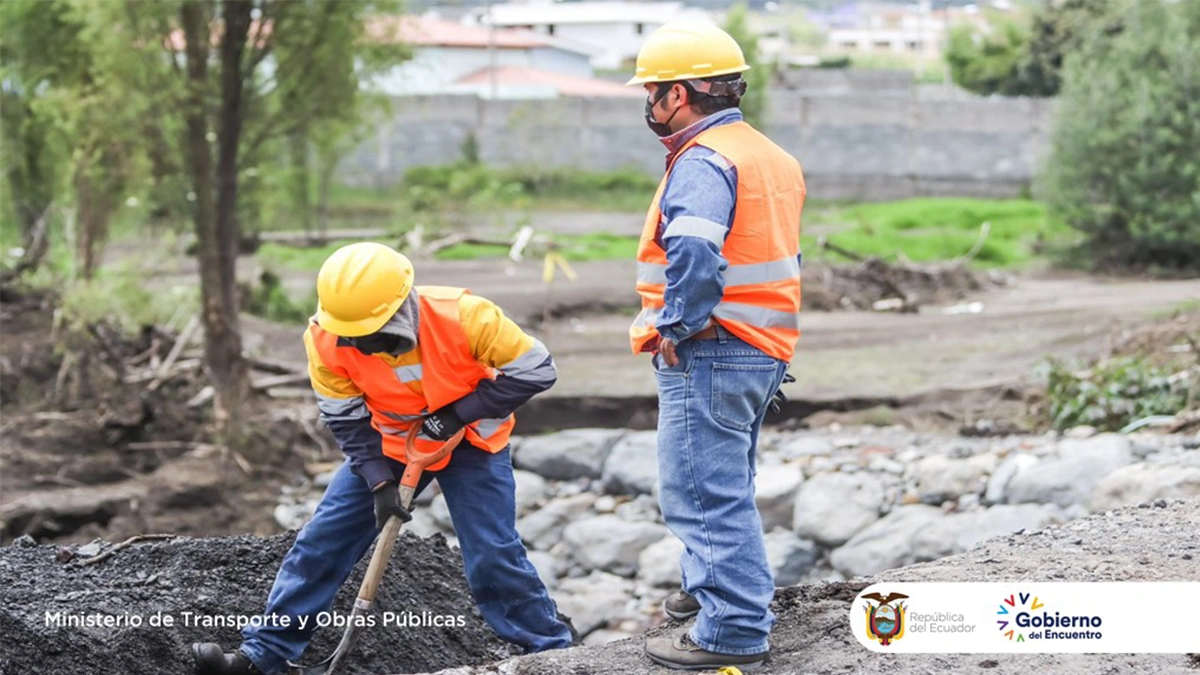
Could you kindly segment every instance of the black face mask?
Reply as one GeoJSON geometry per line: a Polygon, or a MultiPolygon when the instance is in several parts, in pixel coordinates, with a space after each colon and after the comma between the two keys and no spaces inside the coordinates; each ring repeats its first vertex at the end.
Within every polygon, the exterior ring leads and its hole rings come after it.
{"type": "Polygon", "coordinates": [[[378,353],[384,353],[395,354],[399,349],[403,337],[379,332],[363,336],[349,339],[355,349],[366,355],[378,353]]]}
{"type": "Polygon", "coordinates": [[[645,105],[645,117],[647,125],[658,137],[665,137],[672,134],[669,124],[677,113],[679,108],[672,112],[672,113],[666,122],[658,122],[653,115],[653,109],[666,95],[671,89],[664,87],[659,87],[655,97],[652,99],[648,98],[645,105]]]}

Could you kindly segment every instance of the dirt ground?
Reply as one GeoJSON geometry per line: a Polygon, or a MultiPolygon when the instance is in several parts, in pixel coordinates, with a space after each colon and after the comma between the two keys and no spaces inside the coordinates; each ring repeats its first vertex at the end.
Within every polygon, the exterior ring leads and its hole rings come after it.
{"type": "MultiPolygon", "coordinates": [[[[853,636],[846,616],[858,591],[872,583],[891,581],[1200,581],[1200,542],[1194,534],[1200,530],[1200,500],[1161,500],[1155,504],[1111,511],[1045,530],[996,538],[965,554],[885,572],[875,577],[847,582],[808,584],[778,590],[772,608],[778,619],[772,634],[772,658],[752,675],[850,674],[855,673],[1014,675],[1049,673],[1068,675],[1185,675],[1200,672],[1200,654],[1122,655],[916,654],[892,655],[866,651],[853,636]]],[[[643,637],[608,644],[526,656],[483,667],[444,670],[438,675],[665,675],[674,672],[654,665],[643,656],[643,637]]],[[[674,622],[649,631],[648,637],[680,631],[683,624],[674,622]]]]}
{"type": "MultiPolygon", "coordinates": [[[[254,616],[261,613],[280,561],[293,541],[293,534],[262,538],[247,536],[219,539],[188,539],[136,544],[93,566],[59,562],[55,556],[74,549],[18,544],[0,549],[0,675],[185,675],[193,671],[189,645],[194,641],[216,642],[232,647],[240,642],[236,628],[210,627],[205,622],[228,616],[254,616]],[[83,627],[55,624],[55,614],[80,617],[96,614],[143,619],[141,626],[83,627]],[[170,627],[150,625],[153,615],[171,616],[176,624],[170,627]]],[[[408,625],[364,630],[345,675],[378,675],[394,669],[425,670],[485,662],[510,656],[509,647],[494,635],[477,612],[467,590],[460,557],[439,535],[423,540],[407,534],[400,539],[375,603],[378,622],[389,612],[408,625]],[[460,625],[438,626],[428,619],[407,620],[401,613],[452,617],[460,625]]],[[[314,663],[331,654],[343,631],[338,626],[320,629],[303,662],[314,663]]],[[[369,559],[366,555],[339,595],[333,612],[347,616],[369,559]]]]}
{"type": "Polygon", "coordinates": [[[30,293],[20,301],[0,304],[4,333],[0,353],[0,542],[28,533],[42,540],[83,542],[98,536],[120,539],[143,532],[207,535],[238,533],[272,534],[281,531],[272,514],[281,487],[302,477],[304,464],[321,458],[321,451],[290,406],[301,406],[311,415],[309,403],[252,400],[245,411],[252,424],[251,440],[237,454],[213,446],[208,406],[187,404],[207,383],[192,370],[168,379],[152,391],[146,381],[132,382],[115,369],[160,336],[97,337],[87,332],[53,328],[54,302],[50,297],[30,293]],[[52,336],[58,333],[64,342],[55,347],[52,336]]]}

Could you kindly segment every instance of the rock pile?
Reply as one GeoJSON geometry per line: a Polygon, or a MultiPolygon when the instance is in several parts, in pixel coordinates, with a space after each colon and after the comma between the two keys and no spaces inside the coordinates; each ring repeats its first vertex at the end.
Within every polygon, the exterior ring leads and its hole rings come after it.
{"type": "MultiPolygon", "coordinates": [[[[767,431],[763,435],[756,479],[756,500],[763,519],[767,552],[778,587],[809,581],[846,579],[967,551],[989,538],[1065,523],[1086,514],[1163,498],[1200,496],[1200,439],[1176,435],[1114,435],[1078,430],[1063,438],[1056,435],[973,438],[920,434],[898,427],[793,432],[767,431]]],[[[572,617],[585,642],[594,644],[632,635],[662,620],[661,601],[678,587],[680,543],[665,527],[657,508],[656,433],[598,429],[578,429],[513,441],[518,491],[518,528],[534,563],[564,613],[572,617]]],[[[454,533],[441,496],[434,495],[428,508],[418,510],[410,529],[420,534],[454,533]]]]}

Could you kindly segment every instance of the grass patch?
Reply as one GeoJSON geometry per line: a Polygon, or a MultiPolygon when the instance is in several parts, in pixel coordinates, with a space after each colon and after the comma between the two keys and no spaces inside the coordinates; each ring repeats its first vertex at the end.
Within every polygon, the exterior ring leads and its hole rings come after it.
{"type": "MultiPolygon", "coordinates": [[[[842,247],[863,255],[872,255],[893,261],[902,255],[912,261],[925,262],[949,260],[967,253],[978,238],[981,224],[988,221],[991,225],[989,236],[973,261],[980,267],[1019,267],[1046,253],[1056,245],[1070,239],[1073,231],[1065,224],[1050,217],[1044,205],[1026,199],[996,200],[919,198],[900,201],[818,209],[814,216],[814,224],[844,224],[844,228],[829,236],[831,241],[842,247]]],[[[810,251],[815,249],[815,236],[802,241],[810,251]]]]}
{"type": "Polygon", "coordinates": [[[265,266],[298,271],[316,271],[333,252],[345,245],[365,241],[373,241],[391,246],[396,246],[396,240],[380,239],[363,240],[357,239],[334,240],[322,245],[308,247],[292,246],[274,243],[263,243],[255,254],[265,266]]]}
{"type": "MultiPolygon", "coordinates": [[[[638,238],[604,233],[583,235],[562,235],[553,237],[553,248],[571,262],[598,260],[625,259],[632,260],[636,257],[638,238]]],[[[439,251],[435,257],[442,260],[471,260],[485,258],[498,258],[508,256],[509,246],[477,244],[459,244],[439,251]]],[[[536,251],[532,254],[540,257],[541,253],[536,251]]]]}

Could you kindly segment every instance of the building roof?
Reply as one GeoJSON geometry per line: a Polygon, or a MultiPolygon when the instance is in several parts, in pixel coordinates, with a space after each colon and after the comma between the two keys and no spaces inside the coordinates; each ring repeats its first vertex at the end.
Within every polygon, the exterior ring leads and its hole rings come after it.
{"type": "Polygon", "coordinates": [[[535,87],[553,88],[562,96],[597,97],[645,97],[645,91],[639,87],[630,87],[608,80],[567,75],[533,68],[513,66],[509,67],[484,68],[460,78],[454,84],[488,85],[493,81],[492,74],[494,70],[496,85],[506,87],[530,86],[535,87]]]}
{"type": "Polygon", "coordinates": [[[491,5],[491,19],[487,9],[476,10],[475,17],[481,23],[508,26],[533,26],[553,24],[620,23],[642,23],[661,24],[670,21],[687,19],[712,21],[705,11],[685,6],[682,2],[584,2],[563,3],[553,2],[535,2],[491,5]]]}
{"type": "Polygon", "coordinates": [[[406,15],[401,16],[376,17],[367,24],[366,31],[373,38],[384,41],[395,40],[415,46],[428,46],[486,48],[494,41],[495,47],[509,49],[527,49],[552,46],[550,41],[528,32],[503,29],[496,30],[494,37],[487,27],[455,23],[425,16],[406,15]]]}

